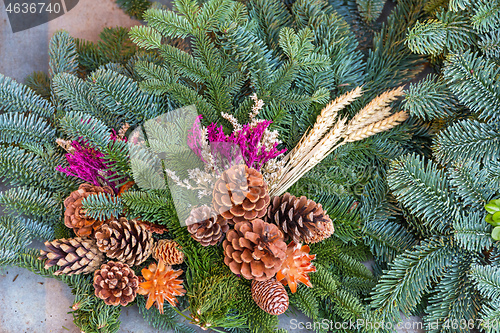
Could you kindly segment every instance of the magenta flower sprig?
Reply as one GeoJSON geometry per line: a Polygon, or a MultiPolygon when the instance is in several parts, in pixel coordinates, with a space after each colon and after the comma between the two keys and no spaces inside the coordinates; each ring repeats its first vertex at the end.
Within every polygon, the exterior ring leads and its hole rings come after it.
{"type": "Polygon", "coordinates": [[[72,149],[65,155],[69,166],[65,168],[60,165],[56,167],[56,170],[66,174],[66,175],[79,178],[96,186],[110,185],[113,189],[117,193],[117,188],[115,183],[108,180],[115,172],[110,171],[110,167],[103,154],[86,141],[81,139],[70,142],[72,149]]]}

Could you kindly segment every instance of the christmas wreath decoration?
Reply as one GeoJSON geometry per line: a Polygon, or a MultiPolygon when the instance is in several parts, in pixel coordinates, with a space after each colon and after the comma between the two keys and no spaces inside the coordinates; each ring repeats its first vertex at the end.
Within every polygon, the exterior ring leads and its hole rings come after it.
{"type": "MultiPolygon", "coordinates": [[[[134,27],[129,35],[139,48],[131,56],[109,64],[91,63],[84,45],[60,31],[51,40],[48,99],[12,80],[0,75],[1,119],[0,175],[14,186],[0,195],[0,202],[9,215],[1,218],[1,231],[14,230],[0,245],[9,253],[0,257],[0,264],[15,264],[45,276],[55,277],[71,286],[76,294],[73,309],[76,324],[85,332],[117,332],[120,307],[134,303],[153,326],[190,331],[182,319],[206,329],[272,332],[277,328],[277,316],[293,305],[314,319],[344,320],[377,318],[364,300],[375,283],[374,275],[360,262],[370,256],[361,238],[358,207],[360,190],[383,184],[389,158],[403,154],[412,143],[415,126],[396,101],[405,93],[399,85],[411,79],[407,66],[419,63],[406,52],[380,46],[367,63],[354,36],[330,4],[311,6],[305,1],[287,5],[279,1],[245,3],[228,0],[209,0],[202,6],[190,1],[175,1],[175,11],[153,6],[143,14],[149,25],[134,27]],[[374,57],[392,58],[391,52],[397,53],[400,62],[378,72],[370,67],[374,57]],[[45,240],[46,249],[38,251],[26,247],[34,237],[45,240]],[[379,166],[368,178],[355,172],[375,165],[379,166]],[[274,24],[264,20],[270,8],[278,13],[274,24]],[[384,81],[388,72],[392,74],[390,84],[384,81]],[[257,30],[258,21],[268,28],[257,30]]],[[[390,20],[401,23],[407,19],[397,11],[390,20]]]]}

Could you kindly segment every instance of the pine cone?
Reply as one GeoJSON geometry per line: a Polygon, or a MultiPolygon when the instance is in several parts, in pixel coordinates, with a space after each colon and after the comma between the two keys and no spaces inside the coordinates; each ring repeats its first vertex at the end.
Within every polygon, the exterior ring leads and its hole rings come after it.
{"type": "Polygon", "coordinates": [[[235,165],[223,173],[221,177],[216,182],[213,193],[213,205],[217,213],[221,215],[231,223],[236,223],[244,221],[250,221],[257,218],[261,218],[265,216],[267,207],[270,201],[267,184],[264,182],[262,174],[253,168],[249,168],[245,165],[235,165]]]}
{"type": "Polygon", "coordinates": [[[103,222],[86,216],[85,212],[82,208],[82,200],[91,195],[95,195],[99,193],[106,193],[113,195],[114,193],[110,186],[106,186],[102,187],[89,184],[81,184],[78,190],[72,192],[68,198],[64,202],[65,209],[64,217],[65,225],[69,228],[73,229],[77,236],[91,236],[95,230],[99,228],[102,223],[103,222]]]}
{"type": "Polygon", "coordinates": [[[146,221],[141,220],[136,218],[137,219],[133,219],[136,221],[140,224],[146,227],[146,229],[153,233],[159,234],[163,234],[164,232],[168,231],[167,227],[161,225],[146,221]]]}
{"type": "Polygon", "coordinates": [[[263,281],[272,278],[279,269],[286,257],[286,244],[283,240],[283,234],[276,225],[266,223],[258,218],[250,222],[246,221],[237,223],[233,229],[229,231],[223,245],[225,256],[224,261],[229,267],[233,273],[240,274],[247,279],[254,279],[258,281],[263,281]]]}
{"type": "Polygon", "coordinates": [[[193,238],[204,246],[215,245],[222,239],[229,228],[228,221],[218,214],[211,208],[207,206],[201,206],[192,210],[189,217],[185,221],[188,230],[193,238]]]}
{"type": "Polygon", "coordinates": [[[184,255],[182,251],[180,246],[174,241],[166,239],[159,240],[154,246],[152,254],[154,259],[158,261],[162,260],[168,265],[178,265],[184,263],[184,255]]]}
{"type": "Polygon", "coordinates": [[[273,197],[269,206],[265,220],[266,222],[278,225],[286,236],[290,237],[295,243],[303,242],[310,243],[315,243],[323,240],[331,236],[334,230],[333,223],[320,204],[308,199],[304,196],[298,198],[288,193],[283,194],[285,195],[273,197]]]}
{"type": "Polygon", "coordinates": [[[127,220],[124,216],[117,220],[110,220],[103,224],[100,229],[96,232],[95,236],[98,248],[110,258],[123,262],[130,266],[138,265],[145,261],[151,254],[152,250],[153,240],[151,232],[145,227],[134,220],[127,220]]]}
{"type": "Polygon", "coordinates": [[[94,273],[94,280],[93,284],[95,289],[95,295],[103,300],[108,305],[113,305],[115,306],[120,304],[124,306],[135,299],[139,284],[139,279],[128,265],[118,262],[109,261],[108,263],[102,265],[101,268],[94,273]]]}
{"type": "Polygon", "coordinates": [[[46,251],[40,250],[41,253],[40,260],[45,260],[45,269],[55,265],[61,267],[53,274],[57,275],[64,274],[68,275],[79,274],[87,274],[93,272],[98,269],[102,262],[104,257],[103,253],[97,247],[95,240],[87,238],[78,237],[70,239],[58,239],[51,241],[47,241],[44,243],[48,250],[46,251]]]}
{"type": "Polygon", "coordinates": [[[272,315],[279,315],[284,313],[288,308],[289,304],[289,300],[288,295],[283,285],[275,279],[273,278],[266,281],[252,281],[251,291],[253,299],[258,306],[264,311],[272,315]]]}

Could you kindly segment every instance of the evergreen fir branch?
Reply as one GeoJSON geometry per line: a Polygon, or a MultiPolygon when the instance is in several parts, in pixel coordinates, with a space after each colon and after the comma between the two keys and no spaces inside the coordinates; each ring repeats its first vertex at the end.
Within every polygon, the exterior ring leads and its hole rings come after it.
{"type": "Polygon", "coordinates": [[[54,224],[60,216],[61,212],[61,205],[59,201],[51,192],[47,192],[38,188],[16,187],[0,193],[0,204],[3,205],[3,209],[11,215],[14,216],[18,216],[25,215],[54,224]]]}
{"type": "Polygon", "coordinates": [[[381,260],[388,263],[392,262],[395,257],[404,251],[409,249],[416,244],[417,241],[413,235],[404,227],[393,220],[386,219],[384,220],[373,220],[364,224],[363,231],[365,243],[369,246],[371,251],[381,260]]]}
{"type": "Polygon", "coordinates": [[[110,70],[97,70],[91,74],[91,79],[93,83],[92,90],[96,95],[96,101],[110,112],[119,116],[123,116],[125,120],[133,126],[141,122],[155,117],[164,112],[162,100],[156,96],[145,93],[140,90],[138,84],[131,79],[127,77],[110,70]]]}
{"type": "Polygon", "coordinates": [[[370,100],[382,90],[394,87],[399,86],[421,71],[422,57],[411,53],[411,52],[404,44],[406,37],[407,26],[412,26],[422,17],[424,0],[404,0],[399,2],[387,19],[387,23],[383,25],[381,30],[374,35],[373,42],[373,48],[368,57],[366,65],[366,74],[365,81],[368,85],[363,98],[359,103],[365,102],[370,100]]]}
{"type": "Polygon", "coordinates": [[[314,322],[319,321],[319,303],[312,290],[306,286],[300,285],[296,292],[297,293],[289,294],[289,300],[291,304],[299,309],[303,313],[308,317],[312,319],[314,322]]]}
{"type": "Polygon", "coordinates": [[[156,30],[151,27],[145,26],[135,26],[130,29],[130,33],[131,39],[138,47],[144,48],[147,50],[159,49],[162,44],[162,35],[156,30]]]}
{"type": "Polygon", "coordinates": [[[213,1],[208,1],[202,6],[197,14],[196,21],[198,29],[202,31],[210,31],[214,30],[218,26],[220,22],[224,22],[227,18],[227,15],[233,4],[231,0],[211,0],[213,1]]]}
{"type": "Polygon", "coordinates": [[[435,141],[434,148],[435,156],[441,163],[445,164],[455,160],[461,161],[470,160],[478,162],[496,160],[500,158],[500,147],[498,139],[499,135],[496,126],[479,122],[475,120],[463,120],[455,123],[439,133],[435,141]]]}
{"type": "Polygon", "coordinates": [[[427,166],[421,157],[412,154],[400,158],[392,163],[392,168],[388,175],[387,180],[390,187],[397,199],[413,214],[418,217],[423,219],[426,227],[430,230],[435,230],[441,233],[445,233],[449,228],[451,223],[455,218],[457,210],[457,202],[443,171],[438,169],[438,166],[431,161],[427,161],[427,166]]]}
{"type": "Polygon", "coordinates": [[[281,51],[278,44],[281,28],[290,27],[292,23],[292,18],[284,3],[280,1],[274,1],[258,0],[249,2],[247,6],[250,18],[258,23],[259,29],[255,29],[260,39],[264,41],[268,48],[273,50],[279,54],[281,51]]]}
{"type": "Polygon", "coordinates": [[[491,58],[500,58],[500,29],[491,32],[487,34],[483,34],[480,36],[481,40],[479,42],[479,47],[486,57],[491,58]]]}
{"type": "Polygon", "coordinates": [[[63,164],[62,156],[52,151],[49,153],[46,152],[45,147],[39,152],[33,152],[28,150],[28,145],[25,150],[14,146],[0,147],[0,177],[3,177],[5,183],[17,186],[19,185],[34,186],[45,189],[67,191],[75,187],[76,183],[72,180],[61,173],[56,171],[56,165],[63,164]],[[43,155],[38,154],[43,152],[43,155]]]}
{"type": "Polygon", "coordinates": [[[55,141],[55,129],[44,119],[32,114],[25,115],[20,113],[5,113],[0,115],[0,142],[11,144],[28,144],[32,143],[52,145],[55,141]]]}
{"type": "Polygon", "coordinates": [[[159,32],[162,36],[166,37],[177,38],[186,38],[193,31],[193,27],[187,18],[183,16],[178,15],[174,12],[170,10],[165,10],[152,8],[148,10],[144,13],[144,20],[148,22],[148,26],[154,29],[159,32]]]}
{"type": "Polygon", "coordinates": [[[454,54],[448,57],[443,73],[450,89],[457,97],[459,101],[468,107],[474,112],[478,113],[480,119],[485,119],[489,118],[498,119],[500,118],[500,88],[496,83],[500,74],[500,68],[491,60],[480,56],[470,51],[459,54],[454,54]]]}
{"type": "MultiPolygon", "coordinates": [[[[140,218],[147,221],[163,225],[171,223],[167,220],[170,209],[172,209],[171,199],[165,190],[161,191],[152,191],[148,192],[128,191],[122,194],[121,198],[126,208],[130,218],[140,218]]],[[[173,214],[175,214],[174,210],[173,214]]]]}
{"type": "Polygon", "coordinates": [[[69,34],[67,31],[58,31],[52,36],[49,46],[49,76],[53,77],[60,73],[76,74],[78,69],[79,62],[78,61],[78,55],[76,51],[76,45],[73,38],[69,34]]]}
{"type": "Polygon", "coordinates": [[[462,206],[471,206],[474,210],[481,211],[484,206],[496,191],[496,187],[492,184],[488,170],[488,168],[480,168],[479,164],[471,161],[463,163],[456,161],[448,173],[448,177],[450,180],[450,185],[454,187],[456,192],[462,200],[462,206]]]}
{"type": "Polygon", "coordinates": [[[99,193],[96,195],[91,195],[87,197],[82,200],[82,206],[85,211],[85,215],[91,218],[99,220],[105,220],[109,219],[113,217],[118,217],[123,210],[123,206],[120,198],[116,197],[113,197],[103,193],[99,193]]]}
{"type": "Polygon", "coordinates": [[[31,112],[45,118],[51,117],[55,112],[54,106],[53,106],[45,99],[35,94],[32,90],[1,74],[0,75],[0,109],[4,112],[31,112]]]}
{"type": "Polygon", "coordinates": [[[21,223],[22,221],[16,218],[8,216],[2,216],[0,219],[0,267],[12,264],[16,262],[20,253],[28,246],[31,240],[25,226],[21,223]]]}
{"type": "Polygon", "coordinates": [[[87,113],[98,118],[107,125],[113,127],[118,127],[119,118],[117,119],[116,115],[108,112],[107,110],[97,103],[94,92],[93,92],[91,83],[81,79],[76,76],[67,73],[63,73],[56,76],[53,80],[53,90],[56,96],[66,104],[63,104],[73,111],[87,113]]]}
{"type": "Polygon", "coordinates": [[[458,327],[452,323],[471,323],[476,324],[479,315],[480,301],[479,295],[468,276],[471,259],[467,254],[456,258],[435,289],[435,293],[430,298],[426,311],[427,315],[423,318],[428,332],[436,333],[445,332],[470,332],[471,327],[469,325],[458,327]]]}
{"type": "Polygon", "coordinates": [[[129,16],[134,17],[142,21],[144,12],[151,7],[152,3],[148,0],[116,0],[116,2],[129,16]]]}
{"type": "Polygon", "coordinates": [[[500,268],[497,266],[487,265],[489,266],[484,266],[477,264],[471,265],[471,270],[470,274],[475,283],[476,287],[483,297],[493,300],[497,300],[500,295],[500,268]]]}
{"type": "Polygon", "coordinates": [[[403,109],[409,111],[410,115],[418,117],[427,120],[432,120],[438,118],[443,118],[451,116],[456,105],[456,102],[449,90],[448,90],[445,82],[436,76],[430,74],[426,78],[415,84],[411,83],[407,91],[406,91],[403,109]]]}
{"type": "Polygon", "coordinates": [[[49,76],[45,72],[41,71],[36,71],[25,78],[25,85],[34,91],[38,95],[46,99],[50,98],[51,92],[51,84],[49,76]]]}
{"type": "Polygon", "coordinates": [[[496,0],[476,0],[474,8],[475,13],[472,17],[472,21],[475,28],[481,32],[486,32],[500,27],[500,2],[496,0]]]}
{"type": "Polygon", "coordinates": [[[429,292],[433,284],[439,281],[444,273],[451,266],[450,257],[456,252],[449,237],[436,237],[422,242],[411,250],[406,251],[395,259],[390,266],[390,270],[385,273],[379,280],[372,297],[372,307],[382,316],[387,319],[393,320],[400,317],[399,310],[408,316],[416,309],[425,294],[429,292]]]}
{"type": "Polygon", "coordinates": [[[166,331],[171,330],[177,333],[195,333],[195,330],[187,325],[183,322],[181,317],[172,308],[169,304],[165,304],[163,310],[163,315],[155,308],[145,309],[146,301],[144,297],[138,296],[137,299],[137,304],[139,309],[139,313],[143,316],[145,321],[151,326],[156,329],[166,331]]]}
{"type": "Polygon", "coordinates": [[[83,138],[103,150],[109,145],[111,140],[109,128],[99,119],[87,114],[80,112],[71,111],[66,113],[66,114],[60,121],[60,125],[63,132],[70,138],[75,140],[83,138]]]}
{"type": "Polygon", "coordinates": [[[311,282],[313,285],[313,291],[316,295],[316,296],[321,298],[325,298],[333,294],[337,289],[340,285],[340,282],[337,277],[330,273],[328,269],[321,264],[315,263],[316,271],[312,274],[310,274],[311,282]]]}
{"type": "Polygon", "coordinates": [[[482,312],[481,325],[478,325],[487,333],[496,333],[500,332],[500,326],[496,324],[500,315],[500,302],[495,300],[487,304],[483,305],[482,312]]]}
{"type": "Polygon", "coordinates": [[[345,321],[355,321],[363,317],[366,311],[366,309],[361,302],[360,299],[344,288],[338,288],[330,297],[333,304],[333,310],[345,321]]]}
{"type": "Polygon", "coordinates": [[[484,219],[484,214],[480,211],[476,211],[467,215],[463,214],[453,221],[454,237],[458,245],[467,250],[479,253],[484,250],[490,249],[493,243],[491,236],[491,227],[484,219]]]}
{"type": "Polygon", "coordinates": [[[356,0],[359,12],[366,22],[370,23],[378,19],[381,14],[385,4],[386,0],[356,0]]]}
{"type": "Polygon", "coordinates": [[[127,28],[119,27],[110,28],[106,27],[99,35],[100,40],[96,43],[89,42],[85,40],[75,39],[78,55],[80,65],[87,71],[92,71],[105,64],[110,63],[115,63],[126,64],[129,60],[136,52],[137,48],[129,38],[129,32],[127,28]]]}
{"type": "Polygon", "coordinates": [[[449,4],[450,10],[454,11],[458,11],[467,9],[470,5],[472,0],[450,0],[449,4]]]}

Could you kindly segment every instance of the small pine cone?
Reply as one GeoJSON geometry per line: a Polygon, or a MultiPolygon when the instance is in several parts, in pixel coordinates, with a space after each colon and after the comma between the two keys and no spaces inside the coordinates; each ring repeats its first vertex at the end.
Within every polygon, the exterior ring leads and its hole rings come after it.
{"type": "Polygon", "coordinates": [[[184,263],[184,255],[182,251],[180,246],[174,241],[166,239],[159,240],[154,246],[152,254],[154,259],[158,261],[162,260],[168,265],[178,265],[184,263]]]}
{"type": "Polygon", "coordinates": [[[204,205],[192,210],[189,217],[185,221],[187,228],[193,239],[194,239],[204,246],[215,245],[222,239],[229,228],[228,221],[220,215],[219,215],[211,208],[204,205]]]}
{"type": "Polygon", "coordinates": [[[146,229],[153,233],[159,234],[163,234],[164,232],[168,231],[167,227],[161,225],[146,221],[141,220],[137,218],[136,219],[133,219],[147,228],[146,229]]]}
{"type": "Polygon", "coordinates": [[[142,225],[133,220],[127,220],[124,216],[116,220],[110,220],[103,224],[100,229],[96,232],[95,236],[98,248],[110,258],[123,262],[130,266],[138,265],[145,261],[152,253],[153,239],[151,232],[142,225]]]}
{"type": "Polygon", "coordinates": [[[91,195],[96,195],[99,193],[107,193],[110,195],[115,195],[111,187],[107,186],[102,187],[89,184],[81,184],[78,190],[71,193],[69,197],[65,199],[64,204],[65,208],[64,219],[65,225],[69,228],[73,229],[77,236],[91,236],[95,230],[99,228],[102,223],[102,221],[85,216],[85,211],[82,206],[82,200],[91,195]]]}
{"type": "Polygon", "coordinates": [[[45,260],[45,269],[55,265],[61,267],[53,274],[58,275],[63,274],[67,275],[80,274],[87,274],[93,272],[98,269],[102,262],[104,257],[103,253],[97,247],[95,240],[87,238],[78,237],[70,239],[58,239],[51,241],[47,241],[44,243],[48,250],[46,251],[40,249],[41,255],[38,259],[45,260]]]}
{"type": "Polygon", "coordinates": [[[315,243],[323,240],[331,236],[334,230],[333,223],[320,204],[308,199],[304,196],[298,198],[288,193],[283,194],[285,195],[273,197],[269,206],[265,220],[266,222],[275,224],[279,226],[285,235],[292,239],[296,243],[304,242],[309,243],[315,243]]]}
{"type": "Polygon", "coordinates": [[[250,221],[257,218],[261,218],[265,216],[267,207],[270,201],[267,184],[264,182],[262,174],[256,170],[245,165],[235,165],[223,173],[221,177],[217,181],[214,188],[212,201],[216,212],[232,223],[236,223],[244,221],[250,221]]]}
{"type": "Polygon", "coordinates": [[[287,246],[283,239],[283,234],[276,225],[267,223],[259,219],[256,219],[251,222],[246,221],[237,223],[234,228],[229,231],[226,238],[223,243],[224,252],[225,256],[224,261],[229,267],[233,273],[240,274],[247,279],[254,279],[258,281],[263,281],[272,278],[281,267],[286,257],[286,252],[287,246]]]}
{"type": "Polygon", "coordinates": [[[139,279],[128,265],[118,262],[109,261],[108,263],[102,265],[94,274],[94,280],[93,285],[95,289],[95,295],[100,298],[103,299],[106,304],[115,306],[120,304],[124,306],[135,299],[139,284],[139,279]]]}
{"type": "Polygon", "coordinates": [[[287,293],[283,285],[275,279],[273,278],[266,281],[252,281],[251,289],[252,297],[256,304],[264,311],[272,315],[279,315],[284,313],[288,309],[289,303],[289,298],[287,293]]]}

